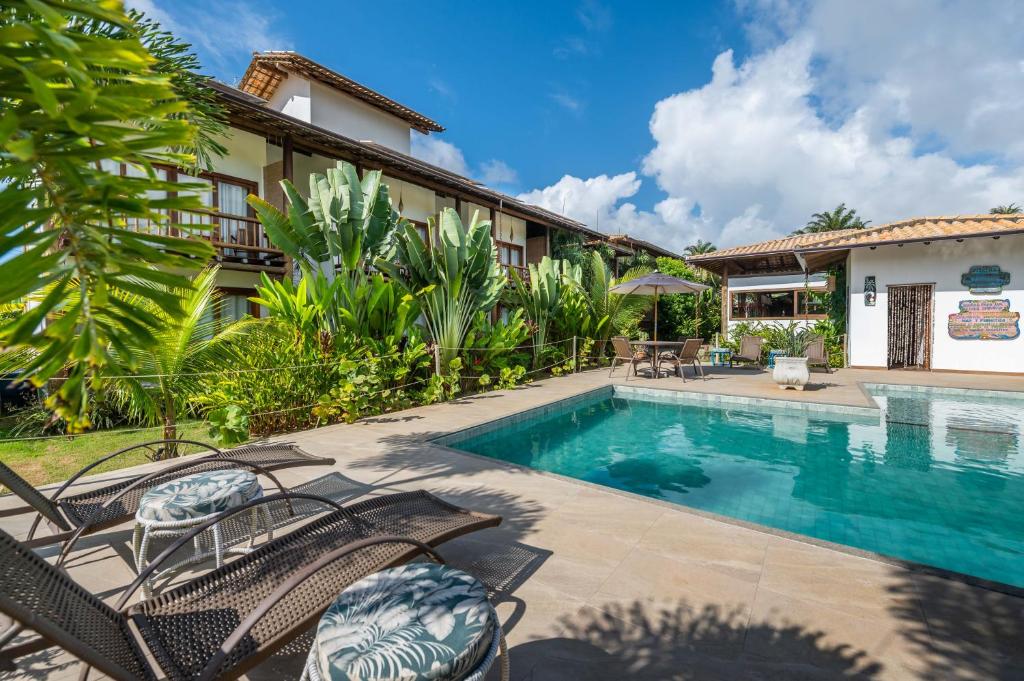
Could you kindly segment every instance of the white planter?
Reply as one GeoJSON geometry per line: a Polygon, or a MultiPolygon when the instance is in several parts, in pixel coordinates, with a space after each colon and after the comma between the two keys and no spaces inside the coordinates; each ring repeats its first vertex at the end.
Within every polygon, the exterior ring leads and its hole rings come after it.
{"type": "Polygon", "coordinates": [[[791,388],[802,391],[809,380],[808,357],[776,357],[772,376],[780,389],[791,388]]]}

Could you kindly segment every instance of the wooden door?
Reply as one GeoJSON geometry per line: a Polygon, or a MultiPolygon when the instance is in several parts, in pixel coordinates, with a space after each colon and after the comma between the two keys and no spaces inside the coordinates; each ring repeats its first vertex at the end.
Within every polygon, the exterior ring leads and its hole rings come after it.
{"type": "Polygon", "coordinates": [[[928,284],[889,286],[887,290],[888,310],[887,347],[888,369],[910,369],[929,370],[931,365],[932,309],[932,285],[928,284]]]}

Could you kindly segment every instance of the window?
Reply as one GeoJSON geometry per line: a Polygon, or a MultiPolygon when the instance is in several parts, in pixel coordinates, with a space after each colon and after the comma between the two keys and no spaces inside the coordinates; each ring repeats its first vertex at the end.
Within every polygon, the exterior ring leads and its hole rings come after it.
{"type": "Polygon", "coordinates": [[[827,301],[829,296],[829,292],[813,290],[807,291],[801,290],[797,292],[797,311],[799,316],[825,316],[827,313],[827,301]]]}
{"type": "Polygon", "coordinates": [[[249,300],[249,298],[256,295],[256,290],[229,288],[218,288],[221,295],[220,319],[224,324],[239,320],[247,315],[257,318],[261,317],[261,310],[259,305],[249,300]]]}
{"type": "Polygon", "coordinates": [[[511,265],[517,267],[523,267],[523,248],[517,245],[505,242],[496,241],[499,262],[504,265],[511,265]]]}
{"type": "Polygon", "coordinates": [[[828,293],[811,290],[809,298],[803,289],[775,291],[744,291],[731,293],[731,319],[773,319],[822,318],[826,313],[825,303],[828,293]]]}
{"type": "Polygon", "coordinates": [[[420,237],[423,241],[429,245],[431,243],[429,239],[428,230],[428,223],[415,220],[408,220],[416,229],[420,237]]]}

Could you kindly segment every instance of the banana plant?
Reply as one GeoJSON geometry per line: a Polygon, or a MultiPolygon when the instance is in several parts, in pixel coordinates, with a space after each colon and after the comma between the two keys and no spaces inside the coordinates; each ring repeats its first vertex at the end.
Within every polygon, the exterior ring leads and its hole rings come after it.
{"type": "Polygon", "coordinates": [[[513,273],[512,281],[514,286],[513,301],[524,309],[528,318],[536,328],[533,337],[534,368],[539,367],[541,355],[545,346],[552,319],[557,315],[565,302],[565,293],[572,281],[580,279],[580,273],[568,261],[552,259],[545,255],[539,263],[529,264],[529,279],[527,284],[517,273],[513,273]]]}
{"type": "MultiPolygon", "coordinates": [[[[475,212],[468,228],[464,228],[457,212],[445,207],[437,220],[438,243],[432,247],[426,244],[413,224],[403,221],[396,235],[397,260],[382,257],[377,260],[376,266],[421,302],[425,324],[432,340],[439,347],[442,371],[446,370],[458,355],[475,314],[480,311],[492,309],[499,300],[506,281],[498,264],[496,248],[492,238],[490,221],[480,220],[475,212]]],[[[429,229],[434,230],[434,220],[429,229]]]]}
{"type": "Polygon", "coordinates": [[[381,170],[365,171],[361,180],[352,164],[340,160],[336,167],[327,170],[325,174],[314,173],[309,176],[309,201],[303,198],[291,181],[284,180],[280,183],[288,202],[287,214],[258,196],[250,195],[247,200],[255,211],[271,242],[306,269],[318,269],[332,274],[335,269],[347,273],[360,271],[379,258],[390,259],[393,254],[394,235],[400,217],[392,207],[387,185],[381,182],[381,170]]]}

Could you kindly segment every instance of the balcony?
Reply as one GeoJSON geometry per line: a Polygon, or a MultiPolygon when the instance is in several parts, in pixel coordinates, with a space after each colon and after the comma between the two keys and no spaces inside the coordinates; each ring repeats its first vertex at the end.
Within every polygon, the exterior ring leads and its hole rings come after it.
{"type": "Polygon", "coordinates": [[[515,272],[524,283],[528,284],[530,279],[530,275],[528,267],[508,264],[504,263],[499,263],[502,270],[505,275],[509,280],[509,284],[512,285],[512,273],[515,272]]]}
{"type": "Polygon", "coordinates": [[[182,236],[189,226],[194,226],[193,236],[207,239],[216,250],[215,260],[227,269],[235,269],[283,273],[285,264],[284,252],[272,246],[258,219],[211,211],[209,212],[184,214],[169,224],[157,224],[147,220],[129,220],[128,228],[138,232],[174,236],[182,236]]]}

